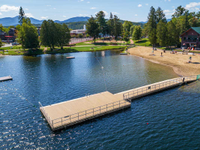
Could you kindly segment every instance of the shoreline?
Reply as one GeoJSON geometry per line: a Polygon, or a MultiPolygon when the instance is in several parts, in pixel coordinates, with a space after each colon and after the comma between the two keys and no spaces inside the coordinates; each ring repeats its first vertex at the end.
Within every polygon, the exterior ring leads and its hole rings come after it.
{"type": "Polygon", "coordinates": [[[163,53],[163,51],[164,50],[157,49],[157,51],[154,51],[154,56],[150,56],[151,53],[152,55],[152,47],[148,47],[138,46],[134,48],[130,48],[128,51],[130,54],[144,59],[154,63],[159,64],[166,66],[171,67],[175,73],[179,76],[187,76],[200,74],[200,55],[194,55],[196,56],[178,54],[170,54],[169,50],[165,52],[167,53],[163,53]],[[192,63],[188,63],[187,61],[188,61],[190,56],[192,57],[192,63]],[[163,54],[163,56],[162,58],[161,56],[161,51],[163,54]]]}

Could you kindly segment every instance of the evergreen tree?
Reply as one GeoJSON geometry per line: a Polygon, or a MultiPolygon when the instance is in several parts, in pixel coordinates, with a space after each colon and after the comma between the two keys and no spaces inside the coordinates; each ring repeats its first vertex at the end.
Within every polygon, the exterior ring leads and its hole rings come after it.
{"type": "Polygon", "coordinates": [[[114,33],[115,39],[116,41],[121,34],[122,34],[122,23],[121,23],[119,18],[115,15],[114,16],[114,33]]]}
{"type": "Polygon", "coordinates": [[[167,36],[167,28],[166,23],[161,20],[160,21],[157,25],[157,44],[158,42],[160,46],[166,46],[167,36]]]}
{"type": "Polygon", "coordinates": [[[176,45],[177,44],[176,41],[176,28],[173,22],[171,21],[167,23],[167,38],[166,43],[169,47],[170,45],[170,49],[172,45],[176,45]]]}
{"type": "Polygon", "coordinates": [[[161,19],[162,21],[163,22],[167,23],[167,21],[164,13],[163,12],[163,11],[159,6],[156,12],[156,22],[159,23],[161,19]]]}
{"type": "Polygon", "coordinates": [[[184,7],[180,6],[176,8],[175,13],[171,16],[174,18],[178,18],[183,15],[185,14],[186,9],[184,7]]]}
{"type": "Polygon", "coordinates": [[[86,26],[86,33],[90,35],[92,38],[93,36],[94,43],[95,41],[95,39],[99,36],[100,30],[99,31],[99,26],[96,20],[91,16],[90,20],[89,18],[87,23],[86,26]]]}
{"type": "Polygon", "coordinates": [[[156,13],[154,8],[153,5],[150,9],[150,12],[148,18],[148,24],[147,22],[148,26],[148,34],[149,40],[153,46],[153,48],[156,44],[157,39],[156,38],[156,26],[157,26],[156,22],[157,18],[156,17],[156,13]]]}
{"type": "Polygon", "coordinates": [[[110,18],[107,23],[108,25],[108,34],[111,34],[109,35],[114,36],[114,21],[112,13],[110,13],[110,18]]]}
{"type": "Polygon", "coordinates": [[[23,9],[24,8],[20,7],[18,20],[19,20],[20,25],[22,25],[23,21],[24,17],[25,19],[25,14],[23,9]]]}
{"type": "Polygon", "coordinates": [[[96,15],[96,19],[99,26],[99,30],[101,34],[102,32],[103,36],[105,36],[106,33],[107,35],[107,27],[108,29],[105,18],[105,13],[102,11],[98,12],[96,15]]]}

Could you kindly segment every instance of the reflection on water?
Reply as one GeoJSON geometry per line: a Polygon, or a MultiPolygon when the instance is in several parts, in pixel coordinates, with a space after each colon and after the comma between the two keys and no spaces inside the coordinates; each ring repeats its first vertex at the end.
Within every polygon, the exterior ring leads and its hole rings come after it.
{"type": "Polygon", "coordinates": [[[149,149],[155,149],[156,146],[159,149],[199,149],[200,119],[199,82],[194,83],[143,98],[132,102],[132,108],[118,113],[113,114],[84,123],[62,131],[53,133],[50,129],[39,111],[38,100],[44,105],[48,105],[80,97],[84,96],[89,93],[93,94],[105,91],[104,78],[106,81],[106,87],[111,93],[116,93],[159,81],[172,78],[177,76],[171,68],[152,63],[138,57],[130,56],[120,56],[118,51],[108,51],[104,52],[99,52],[77,53],[58,55],[44,55],[35,57],[17,56],[12,56],[0,57],[0,76],[12,75],[14,81],[0,82],[0,149],[12,148],[25,149],[34,149],[38,148],[55,149],[149,149]],[[65,58],[70,55],[75,56],[75,59],[71,60],[65,58]],[[105,76],[103,75],[102,66],[104,67],[105,76]]]}

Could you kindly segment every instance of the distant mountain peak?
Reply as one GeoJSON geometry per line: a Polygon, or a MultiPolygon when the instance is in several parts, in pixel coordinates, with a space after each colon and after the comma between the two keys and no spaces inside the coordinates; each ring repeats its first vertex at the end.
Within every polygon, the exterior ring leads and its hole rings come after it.
{"type": "MultiPolygon", "coordinates": [[[[18,20],[18,16],[14,17],[10,17],[0,18],[0,24],[2,24],[4,26],[9,26],[13,25],[15,26],[19,24],[18,20]]],[[[69,19],[62,21],[56,20],[54,21],[58,23],[62,23],[77,22],[86,21],[90,18],[88,17],[72,17],[74,18],[69,18],[69,19]]],[[[30,18],[32,24],[43,24],[41,23],[45,20],[39,20],[34,18],[30,18]]]]}

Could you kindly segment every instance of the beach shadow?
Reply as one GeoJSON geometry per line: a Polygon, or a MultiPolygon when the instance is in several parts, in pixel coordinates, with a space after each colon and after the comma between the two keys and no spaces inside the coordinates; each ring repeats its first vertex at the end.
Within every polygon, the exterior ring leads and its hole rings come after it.
{"type": "Polygon", "coordinates": [[[200,64],[200,62],[190,62],[193,64],[200,64]]]}

